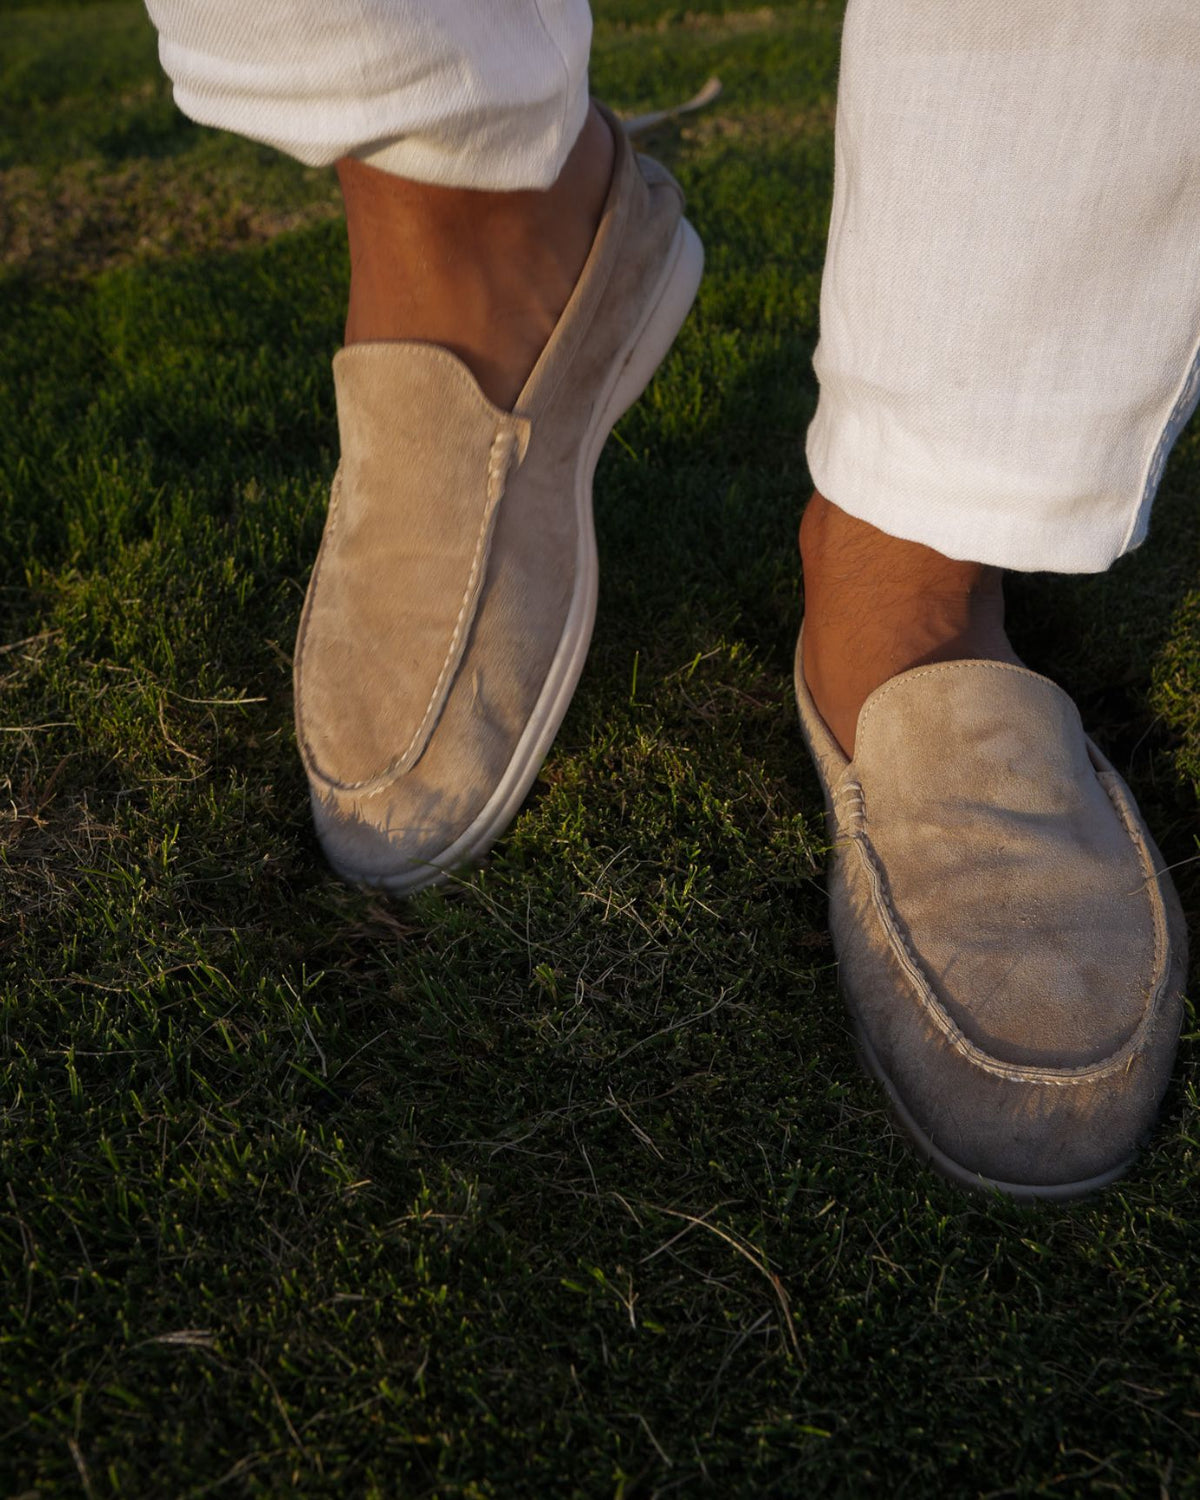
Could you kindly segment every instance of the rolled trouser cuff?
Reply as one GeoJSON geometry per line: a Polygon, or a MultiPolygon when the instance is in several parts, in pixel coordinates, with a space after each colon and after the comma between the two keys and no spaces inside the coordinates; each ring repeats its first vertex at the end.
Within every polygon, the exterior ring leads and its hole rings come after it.
{"type": "Polygon", "coordinates": [[[146,0],[160,35],[159,57],[174,86],[175,102],[190,119],[270,145],[313,167],[353,155],[398,176],[439,185],[497,191],[546,188],[556,180],[586,118],[591,19],[586,0],[383,0],[367,0],[348,17],[342,8],[308,0],[238,0],[146,0]]]}

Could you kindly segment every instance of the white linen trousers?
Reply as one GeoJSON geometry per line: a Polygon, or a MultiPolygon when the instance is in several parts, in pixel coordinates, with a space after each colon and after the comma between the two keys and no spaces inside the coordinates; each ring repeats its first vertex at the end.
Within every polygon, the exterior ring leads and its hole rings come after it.
{"type": "MultiPolygon", "coordinates": [[[[1200,2],[1188,0],[850,0],[845,24],[837,115],[835,189],[815,364],[821,396],[808,436],[809,467],[820,490],[854,516],[949,555],[1019,570],[1098,571],[1141,541],[1168,451],[1200,397],[1200,2]]],[[[179,107],[193,119],[267,142],[314,166],[351,153],[393,173],[440,184],[501,190],[546,186],[555,179],[585,119],[591,20],[585,0],[147,0],[179,107]]]]}

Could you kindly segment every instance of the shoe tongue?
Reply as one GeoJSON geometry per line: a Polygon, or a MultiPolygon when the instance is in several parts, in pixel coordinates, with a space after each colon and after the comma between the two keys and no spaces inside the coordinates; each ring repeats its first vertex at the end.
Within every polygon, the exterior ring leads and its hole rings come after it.
{"type": "Polygon", "coordinates": [[[888,682],[869,697],[860,714],[855,741],[855,768],[868,800],[955,801],[975,802],[984,794],[992,805],[1023,813],[1054,815],[1078,805],[1082,787],[1095,783],[1085,737],[1075,704],[1057,685],[1027,669],[1006,663],[968,660],[916,668],[888,682]]]}

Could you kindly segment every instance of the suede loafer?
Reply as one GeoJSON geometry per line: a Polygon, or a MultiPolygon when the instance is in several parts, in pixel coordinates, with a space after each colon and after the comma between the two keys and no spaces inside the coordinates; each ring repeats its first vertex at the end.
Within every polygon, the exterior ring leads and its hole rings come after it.
{"type": "Polygon", "coordinates": [[[801,724],[825,793],[832,850],[829,878],[830,921],[843,993],[868,1067],[883,1084],[899,1122],[933,1163],[957,1182],[1026,1198],[1069,1198],[1101,1187],[1122,1175],[1152,1126],[1169,1079],[1181,1021],[1187,933],[1173,886],[1125,783],[1084,733],[1076,706],[1055,683],[1021,666],[988,661],[961,661],[915,668],[888,681],[866,700],[858,720],[854,759],[849,761],[817,711],[804,679],[798,647],[795,683],[801,724]]]}
{"type": "Polygon", "coordinates": [[[592,476],[601,447],[615,421],[636,400],[666,353],[694,298],[704,260],[699,240],[682,215],[682,193],[667,171],[634,151],[612,118],[616,148],[611,186],[591,252],[566,310],[511,412],[493,406],[463,363],[445,349],[423,343],[363,343],[344,348],[334,360],[341,455],[322,545],[310,582],[294,658],[297,737],[309,780],[316,829],[329,861],[343,878],[408,893],[480,858],[508,825],[534,780],[571,699],[590,642],[597,600],[597,561],[592,516],[592,476]]]}

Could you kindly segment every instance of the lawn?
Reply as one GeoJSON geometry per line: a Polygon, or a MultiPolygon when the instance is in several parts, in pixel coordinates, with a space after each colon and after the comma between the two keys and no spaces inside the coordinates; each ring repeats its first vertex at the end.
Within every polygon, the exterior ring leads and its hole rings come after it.
{"type": "MultiPolygon", "coordinates": [[[[596,480],[602,583],[596,637],[578,694],[533,794],[485,869],[405,903],[339,886],[316,849],[291,722],[290,650],[337,452],[331,378],[349,272],[332,177],[187,122],[173,109],[140,5],[0,5],[0,888],[0,1492],[4,1497],[415,1496],[1200,1495],[1200,1234],[1197,1031],[1190,1021],[1154,1145],[1117,1189],[1078,1205],[1024,1207],[956,1190],[914,1160],[855,1061],[825,924],[821,800],[794,721],[789,670],[802,599],[793,531],[809,487],[803,452],[831,171],[840,5],[598,0],[593,86],[620,111],[652,110],[721,75],[723,98],[649,142],[683,182],[709,261],[696,309],[658,378],[609,443],[596,480]]],[[[1010,592],[1015,643],[1032,665],[1066,683],[1143,804],[1200,937],[1200,427],[1175,450],[1147,546],[1101,578],[1017,580],[1010,592]]]]}

